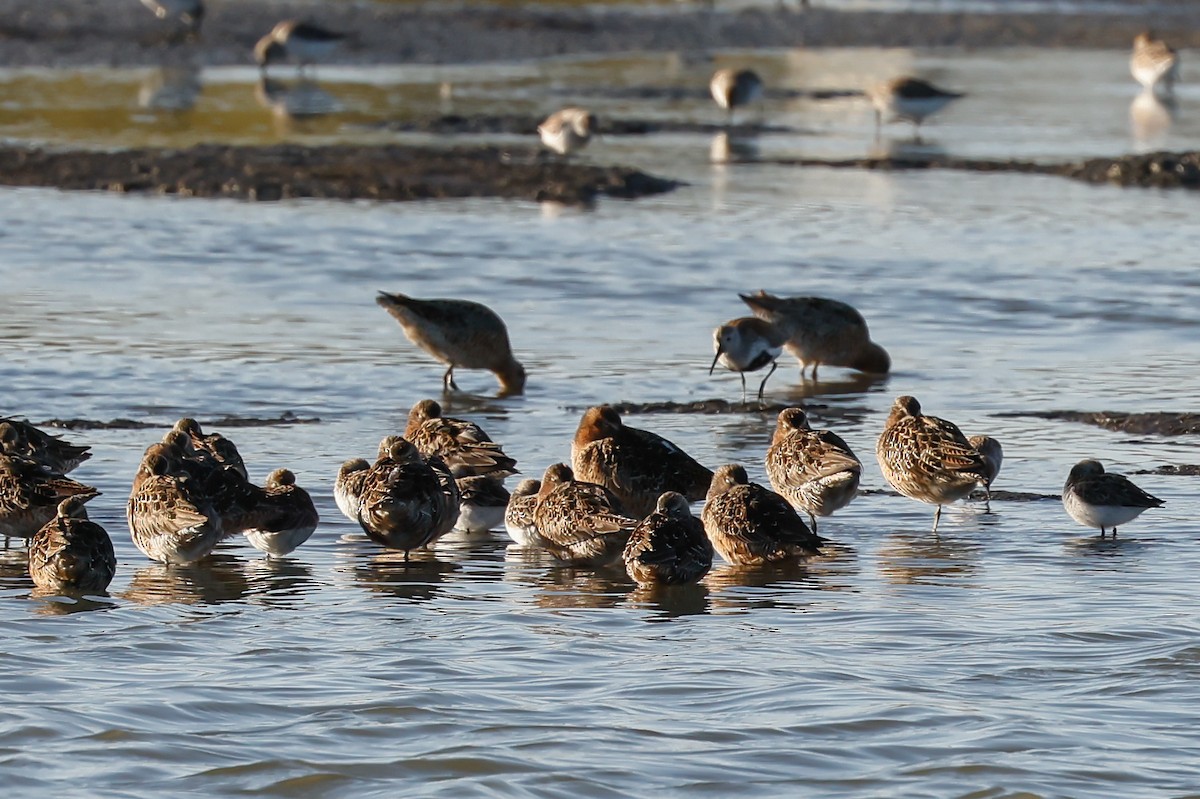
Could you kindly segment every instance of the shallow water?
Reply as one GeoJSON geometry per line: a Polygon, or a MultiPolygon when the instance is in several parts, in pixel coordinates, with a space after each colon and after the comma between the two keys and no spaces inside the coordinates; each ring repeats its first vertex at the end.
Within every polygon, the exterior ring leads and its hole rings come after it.
{"type": "MultiPolygon", "coordinates": [[[[122,508],[139,455],[158,430],[69,432],[96,452],[75,474],[105,492],[89,508],[113,535],[120,565],[108,597],[84,601],[34,596],[18,548],[1,562],[0,761],[9,788],[30,796],[394,796],[853,795],[886,796],[1195,796],[1194,721],[1200,701],[1200,653],[1192,587],[1199,562],[1195,479],[1141,475],[1134,479],[1167,502],[1103,543],[1049,499],[949,508],[933,540],[930,507],[883,493],[866,494],[821,527],[838,545],[807,567],[768,572],[717,567],[700,587],[661,594],[638,592],[618,574],[561,568],[494,538],[446,540],[410,565],[372,545],[336,511],[330,491],[337,465],[401,426],[411,404],[439,392],[441,369],[408,344],[371,298],[377,289],[484,299],[502,314],[531,377],[526,396],[497,401],[490,375],[465,371],[449,410],[481,420],[531,476],[565,456],[581,409],[596,402],[740,398],[735,375],[708,375],[712,326],[745,312],[735,292],[759,289],[840,297],[863,310],[897,367],[887,382],[868,383],[833,368],[806,385],[787,361],[767,385],[769,401],[807,403],[817,423],[837,429],[866,461],[865,489],[885,488],[871,452],[892,397],[912,393],[933,413],[1002,439],[1007,454],[998,489],[1055,495],[1074,461],[1096,456],[1118,472],[1196,461],[1196,439],[1135,438],[1082,425],[993,415],[1020,410],[1197,410],[1195,195],[1086,186],[1054,178],[956,173],[892,174],[710,163],[710,137],[679,134],[598,141],[590,156],[685,178],[691,185],[664,197],[582,211],[489,201],[391,205],[316,203],[252,204],[0,190],[0,279],[8,304],[0,323],[2,412],[30,417],[135,418],[167,426],[181,415],[316,416],[318,424],[230,429],[256,479],[285,464],[314,495],[323,524],[294,556],[271,564],[240,544],[186,570],[149,564],[129,541],[122,508]]],[[[910,56],[972,95],[931,124],[923,148],[1048,159],[1132,150],[1123,54],[1051,54],[1060,71],[987,53],[910,56]],[[1076,78],[1103,63],[1112,77],[1081,91],[1076,78]],[[1039,99],[1014,107],[1019,85],[1039,99]]],[[[667,435],[709,465],[742,461],[757,479],[774,420],[760,415],[654,415],[627,419],[667,435]]],[[[758,152],[864,152],[875,146],[866,107],[846,99],[826,123],[770,101],[765,112],[818,133],[761,136],[758,152]]],[[[193,137],[192,122],[146,121],[143,136],[122,123],[96,144],[193,137]]],[[[76,140],[82,127],[19,133],[1,119],[3,136],[76,140]]],[[[654,116],[654,102],[602,97],[597,100],[632,116],[654,116]]],[[[607,67],[582,61],[571,65],[582,94],[607,67]]],[[[1189,94],[1169,137],[1191,130],[1189,94]]],[[[710,113],[700,97],[678,110],[699,119],[710,113]]],[[[330,120],[332,137],[353,135],[343,120],[330,120]]],[[[639,86],[649,59],[629,58],[639,86]]],[[[898,126],[882,142],[911,147],[898,126]]]]}

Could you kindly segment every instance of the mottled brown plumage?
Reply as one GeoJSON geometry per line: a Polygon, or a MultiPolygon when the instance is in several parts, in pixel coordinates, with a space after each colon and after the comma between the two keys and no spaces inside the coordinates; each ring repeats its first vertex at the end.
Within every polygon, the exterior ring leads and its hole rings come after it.
{"type": "Polygon", "coordinates": [[[812,532],[788,502],[781,496],[757,484],[751,483],[744,468],[734,463],[719,468],[714,475],[701,516],[705,531],[717,552],[729,563],[736,565],[757,565],[819,555],[822,539],[812,532]]]}
{"type": "Polygon", "coordinates": [[[714,552],[701,521],[692,515],[687,498],[676,492],[666,492],[659,497],[655,511],[646,517],[633,531],[623,553],[626,569],[631,579],[643,586],[693,583],[702,578],[711,568],[714,552]]]}
{"type": "Polygon", "coordinates": [[[985,484],[990,480],[988,466],[979,451],[974,448],[956,425],[944,419],[923,414],[919,402],[910,395],[896,398],[876,448],[877,458],[885,479],[902,495],[937,506],[932,530],[936,532],[942,506],[967,496],[976,486],[985,484]]]}
{"type": "Polygon", "coordinates": [[[525,369],[513,356],[505,324],[495,312],[480,303],[456,299],[438,299],[420,300],[397,293],[379,292],[375,301],[398,321],[408,339],[448,367],[443,379],[444,390],[459,390],[453,379],[454,368],[485,369],[494,373],[499,381],[502,395],[523,394],[526,377],[525,369]]]}
{"type": "Polygon", "coordinates": [[[575,565],[603,566],[619,558],[637,521],[623,514],[615,497],[601,485],[575,479],[570,467],[561,463],[550,466],[543,477],[533,518],[544,548],[558,560],[575,565]]]}
{"type": "Polygon", "coordinates": [[[30,542],[29,557],[29,572],[34,583],[40,588],[53,591],[66,590],[85,592],[102,592],[108,587],[116,571],[116,560],[112,541],[104,528],[88,519],[84,504],[96,494],[80,494],[63,499],[58,506],[55,517],[35,533],[30,542]]]}
{"type": "Polygon", "coordinates": [[[65,475],[91,457],[90,447],[75,445],[59,437],[48,434],[31,424],[17,419],[3,418],[0,422],[0,454],[25,458],[35,461],[53,473],[65,475]]]}
{"type": "Polygon", "coordinates": [[[293,551],[311,537],[319,522],[319,515],[308,492],[296,485],[294,473],[287,469],[277,469],[269,475],[263,488],[261,498],[254,509],[251,517],[241,531],[255,548],[271,556],[284,556],[293,551]]]}
{"type": "Polygon", "coordinates": [[[543,543],[537,529],[534,517],[541,485],[541,480],[527,478],[518,483],[511,493],[504,515],[505,529],[511,539],[520,546],[543,547],[543,543]]]}
{"type": "Polygon", "coordinates": [[[811,363],[813,380],[820,365],[846,367],[869,373],[888,373],[891,365],[890,358],[884,349],[872,341],[866,321],[858,311],[849,305],[835,300],[817,297],[800,297],[782,298],[760,291],[751,295],[739,295],[756,316],[769,322],[787,338],[785,348],[800,361],[802,376],[811,363]]]}
{"type": "Polygon", "coordinates": [[[662,493],[669,491],[681,493],[690,501],[697,501],[706,495],[713,473],[672,442],[653,433],[624,425],[620,416],[610,405],[590,407],[583,415],[572,444],[572,467],[577,479],[605,486],[617,497],[626,513],[641,519],[654,510],[662,493]]]}
{"type": "Polygon", "coordinates": [[[27,458],[0,455],[0,534],[4,537],[30,538],[56,515],[60,503],[66,498],[77,495],[93,496],[97,493],[95,488],[46,470],[41,464],[27,458]]]}
{"type": "Polygon", "coordinates": [[[779,414],[773,439],[765,458],[765,468],[773,489],[782,496],[795,508],[808,514],[815,533],[817,516],[828,516],[845,506],[856,497],[862,470],[862,463],[842,438],[831,431],[813,431],[802,408],[787,408],[779,414]]]}
{"type": "Polygon", "coordinates": [[[249,477],[242,458],[233,442],[219,433],[204,434],[198,422],[194,419],[185,417],[178,420],[172,429],[187,434],[194,448],[199,451],[206,452],[220,464],[234,469],[244,478],[249,477]]]}
{"type": "Polygon", "coordinates": [[[191,563],[208,556],[224,534],[221,519],[204,488],[196,484],[196,480],[185,473],[173,474],[170,460],[160,452],[144,457],[134,481],[134,487],[127,504],[127,519],[135,546],[152,560],[164,563],[191,563]]]}
{"type": "Polygon", "coordinates": [[[371,465],[367,460],[361,458],[346,460],[340,467],[335,481],[334,492],[335,501],[340,511],[349,519],[357,524],[364,482],[371,465]]]}
{"type": "Polygon", "coordinates": [[[495,443],[475,422],[442,416],[442,408],[436,401],[427,399],[416,403],[410,411],[404,437],[411,441],[423,457],[441,456],[455,477],[486,476],[502,478],[516,473],[516,460],[506,455],[501,446],[495,443]]]}
{"type": "Polygon", "coordinates": [[[458,518],[460,497],[453,478],[439,457],[424,459],[410,442],[400,436],[388,436],[381,444],[381,454],[364,478],[358,517],[360,525],[368,537],[385,547],[404,551],[406,560],[411,550],[427,546],[451,530],[458,518]]]}

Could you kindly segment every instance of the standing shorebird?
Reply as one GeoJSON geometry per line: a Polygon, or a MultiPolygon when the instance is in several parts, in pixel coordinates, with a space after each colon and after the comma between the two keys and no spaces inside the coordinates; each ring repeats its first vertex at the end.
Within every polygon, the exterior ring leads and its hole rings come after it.
{"type": "Polygon", "coordinates": [[[512,490],[504,516],[504,525],[509,538],[519,546],[542,547],[543,541],[538,533],[534,518],[541,481],[536,479],[524,479],[512,490]]]}
{"type": "Polygon", "coordinates": [[[941,110],[964,94],[943,90],[926,81],[913,77],[903,76],[886,81],[867,90],[867,95],[875,108],[876,128],[880,130],[885,121],[908,120],[914,124],[914,135],[919,135],[920,126],[925,119],[941,110]]]}
{"type": "Polygon", "coordinates": [[[186,33],[191,36],[198,34],[205,12],[205,7],[202,0],[141,0],[142,4],[154,13],[158,19],[177,18],[186,26],[186,33]]]}
{"type": "Polygon", "coordinates": [[[490,370],[500,382],[500,396],[523,394],[526,378],[525,369],[513,356],[506,326],[501,318],[487,306],[471,301],[455,299],[415,299],[402,294],[380,291],[375,301],[398,321],[408,339],[448,367],[443,378],[444,391],[459,390],[453,376],[455,367],[490,370]]]}
{"type": "Polygon", "coordinates": [[[31,459],[53,473],[65,475],[91,457],[90,446],[74,445],[59,437],[48,434],[27,422],[14,419],[0,419],[0,454],[31,459]]]}
{"type": "Polygon", "coordinates": [[[983,435],[976,435],[968,438],[968,444],[979,452],[983,459],[986,469],[986,479],[983,483],[986,497],[986,509],[990,512],[991,486],[1001,470],[1003,459],[1003,448],[999,441],[991,436],[983,435]]]}
{"type": "Polygon", "coordinates": [[[358,522],[364,483],[371,464],[367,460],[360,458],[345,460],[339,469],[334,486],[334,496],[338,509],[351,521],[358,522]]]}
{"type": "Polygon", "coordinates": [[[701,516],[706,533],[718,553],[730,564],[751,566],[819,555],[822,539],[812,532],[793,508],[783,497],[755,483],[751,483],[744,468],[734,463],[719,468],[714,475],[701,516]]]}
{"type": "Polygon", "coordinates": [[[974,448],[956,425],[944,419],[923,414],[919,402],[911,396],[901,396],[895,400],[876,447],[876,455],[885,479],[895,489],[904,496],[937,506],[932,531],[936,533],[943,505],[965,497],[977,486],[986,485],[989,479],[989,468],[980,452],[974,448]]]}
{"type": "Polygon", "coordinates": [[[313,64],[330,56],[346,37],[340,33],[334,32],[312,23],[298,20],[286,20],[280,22],[256,43],[254,50],[255,59],[264,74],[271,63],[290,58],[298,62],[298,69],[302,74],[305,67],[313,64]]]}
{"type": "Polygon", "coordinates": [[[703,498],[711,482],[712,472],[670,441],[654,433],[625,425],[617,411],[609,405],[590,407],[583,415],[572,443],[572,464],[576,478],[602,485],[615,495],[625,512],[639,519],[643,518],[654,510],[662,493],[675,490],[694,502],[703,498]]]}
{"type": "Polygon", "coordinates": [[[454,529],[473,535],[486,533],[498,527],[503,523],[510,496],[500,478],[487,476],[468,476],[455,479],[460,495],[460,513],[454,529]]]}
{"type": "Polygon", "coordinates": [[[631,534],[639,522],[621,513],[618,502],[606,488],[598,484],[577,480],[569,466],[560,462],[548,468],[543,476],[534,513],[534,522],[543,547],[558,560],[572,565],[591,566],[604,566],[620,558],[631,534]]]}
{"type": "Polygon", "coordinates": [[[623,553],[626,569],[631,579],[643,586],[695,583],[711,570],[714,551],[700,520],[693,516],[687,498],[676,492],[666,492],[659,497],[655,511],[646,517],[632,533],[623,553]]]}
{"type": "Polygon", "coordinates": [[[862,463],[842,438],[831,431],[813,431],[804,410],[800,408],[789,408],[780,412],[772,441],[765,458],[765,467],[773,489],[782,496],[795,508],[809,514],[813,531],[817,531],[816,516],[830,516],[856,498],[862,470],[862,463]]]}
{"type": "Polygon", "coordinates": [[[374,541],[388,548],[402,550],[407,562],[411,550],[427,546],[451,530],[458,518],[460,497],[454,480],[440,458],[423,459],[410,441],[398,436],[390,436],[381,441],[379,457],[365,476],[359,505],[358,520],[364,532],[374,541]]]}
{"type": "Polygon", "coordinates": [[[411,441],[423,457],[440,456],[446,463],[455,478],[482,476],[501,479],[516,473],[516,460],[510,457],[475,422],[443,416],[440,404],[433,400],[426,399],[415,404],[410,411],[404,437],[411,441]]]}
{"type": "Polygon", "coordinates": [[[47,471],[37,462],[22,457],[0,456],[0,535],[6,540],[12,537],[29,539],[56,515],[59,505],[63,500],[76,495],[94,496],[98,493],[95,488],[47,471]]]}
{"type": "Polygon", "coordinates": [[[185,564],[195,562],[209,555],[224,535],[221,517],[207,494],[195,479],[185,474],[173,474],[177,466],[168,455],[158,452],[150,452],[143,459],[135,476],[132,490],[127,505],[127,518],[134,545],[152,560],[168,564],[185,564]]]}
{"type": "Polygon", "coordinates": [[[1162,506],[1164,502],[1144,491],[1123,475],[1105,472],[1103,465],[1098,460],[1082,460],[1072,468],[1064,487],[1062,498],[1064,507],[1071,517],[1081,525],[1101,529],[1101,539],[1105,537],[1106,529],[1111,529],[1114,540],[1117,534],[1117,527],[1131,521],[1148,509],[1162,506]]]}
{"type": "Polygon", "coordinates": [[[812,364],[812,379],[816,380],[819,365],[847,367],[867,373],[884,374],[890,370],[890,357],[882,347],[872,341],[866,321],[858,311],[846,303],[821,297],[779,297],[760,290],[757,294],[739,295],[756,316],[770,323],[786,337],[785,349],[799,360],[802,378],[808,365],[812,364]]]}
{"type": "Polygon", "coordinates": [[[760,370],[769,364],[770,368],[761,382],[756,396],[760,402],[764,399],[765,384],[777,367],[777,360],[788,338],[770,323],[757,317],[740,317],[719,326],[713,332],[714,356],[709,372],[710,376],[718,362],[728,370],[738,372],[741,379],[743,403],[746,398],[746,388],[745,373],[760,370]]]}
{"type": "Polygon", "coordinates": [[[253,523],[241,530],[250,544],[270,557],[282,557],[292,552],[311,537],[319,522],[319,516],[308,492],[296,484],[294,473],[287,469],[277,469],[269,475],[263,488],[263,495],[253,513],[253,523]]]}
{"type": "Polygon", "coordinates": [[[59,503],[56,517],[43,526],[31,539],[29,553],[29,572],[34,583],[41,589],[54,591],[63,590],[101,592],[107,588],[115,574],[116,560],[112,541],[104,528],[88,519],[85,503],[96,494],[67,497],[59,503]]]}
{"type": "Polygon", "coordinates": [[[727,126],[732,125],[734,113],[737,108],[750,104],[760,99],[764,92],[764,83],[757,73],[749,69],[722,68],[716,71],[711,78],[709,86],[710,92],[717,105],[727,113],[726,122],[727,126]]]}
{"type": "Polygon", "coordinates": [[[567,107],[551,114],[538,126],[537,131],[542,142],[547,148],[560,155],[567,156],[582,149],[588,144],[598,125],[595,115],[585,109],[576,107],[567,107]]]}
{"type": "Polygon", "coordinates": [[[1150,31],[1144,31],[1135,36],[1130,61],[1131,74],[1147,91],[1169,95],[1173,92],[1174,84],[1178,77],[1179,58],[1177,52],[1161,39],[1155,38],[1150,31]]]}

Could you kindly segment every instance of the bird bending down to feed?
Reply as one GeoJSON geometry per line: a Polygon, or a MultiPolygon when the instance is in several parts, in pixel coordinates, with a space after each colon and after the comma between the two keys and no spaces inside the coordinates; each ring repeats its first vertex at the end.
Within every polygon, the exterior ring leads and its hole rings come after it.
{"type": "Polygon", "coordinates": [[[485,369],[494,373],[500,382],[500,396],[523,394],[526,378],[525,369],[513,356],[506,327],[502,319],[488,307],[477,302],[455,299],[415,299],[402,294],[380,291],[375,301],[399,322],[407,338],[447,366],[443,379],[444,391],[459,390],[454,380],[454,368],[485,369]]]}
{"type": "Polygon", "coordinates": [[[800,361],[802,378],[810,363],[812,367],[812,379],[816,380],[819,365],[846,367],[871,374],[887,374],[891,365],[890,357],[882,347],[872,341],[866,321],[854,307],[840,301],[819,297],[779,297],[760,290],[757,294],[739,294],[741,298],[757,317],[770,323],[787,338],[783,347],[800,361]]]}
{"type": "Polygon", "coordinates": [[[952,102],[965,96],[961,93],[943,90],[922,79],[906,76],[901,76],[869,88],[867,94],[875,109],[877,131],[887,121],[907,120],[914,124],[914,133],[919,133],[920,126],[926,118],[940,111],[952,102]]]}
{"type": "Polygon", "coordinates": [[[811,428],[806,412],[800,408],[789,408],[780,412],[771,444],[765,457],[765,466],[772,488],[797,509],[809,515],[813,531],[817,531],[816,516],[829,516],[850,503],[857,495],[862,469],[862,463],[842,438],[831,431],[816,431],[811,428]]]}
{"type": "Polygon", "coordinates": [[[711,78],[709,86],[712,96],[719,107],[727,112],[727,126],[732,124],[734,112],[739,107],[748,105],[760,99],[764,92],[764,83],[757,73],[749,69],[722,68],[716,71],[711,78]]]}
{"type": "Polygon", "coordinates": [[[901,396],[895,400],[876,447],[877,458],[886,481],[902,495],[937,506],[932,531],[937,532],[942,506],[967,496],[976,486],[986,485],[989,479],[989,468],[982,454],[974,448],[956,425],[944,419],[923,414],[919,402],[911,396],[901,396]]]}
{"type": "Polygon", "coordinates": [[[1080,461],[1071,470],[1063,490],[1062,500],[1065,509],[1073,519],[1082,525],[1100,529],[1103,539],[1108,528],[1116,539],[1117,527],[1131,521],[1148,509],[1162,506],[1164,502],[1144,491],[1123,475],[1106,472],[1100,462],[1091,459],[1080,461]]]}
{"type": "Polygon", "coordinates": [[[986,469],[986,478],[984,485],[986,500],[986,509],[990,512],[991,486],[997,477],[1002,467],[1003,459],[1003,448],[999,441],[991,436],[983,435],[977,435],[968,437],[968,443],[979,452],[983,458],[986,469]]]}
{"type": "Polygon", "coordinates": [[[710,376],[718,363],[727,369],[739,373],[742,385],[743,403],[746,397],[745,373],[760,370],[769,364],[770,368],[761,382],[756,396],[760,402],[764,399],[765,384],[777,367],[777,360],[788,338],[770,323],[757,317],[740,317],[719,326],[713,332],[714,358],[709,371],[710,376]]]}
{"type": "Polygon", "coordinates": [[[543,144],[549,149],[562,156],[568,156],[582,149],[588,144],[598,125],[595,115],[585,109],[576,107],[567,107],[551,114],[538,126],[537,131],[543,144]]]}

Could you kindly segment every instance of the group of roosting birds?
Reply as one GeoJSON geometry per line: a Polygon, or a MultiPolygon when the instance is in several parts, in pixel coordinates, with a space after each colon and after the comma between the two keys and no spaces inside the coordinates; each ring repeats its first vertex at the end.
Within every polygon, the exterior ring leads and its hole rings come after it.
{"type": "MultiPolygon", "coordinates": [[[[408,555],[456,529],[475,534],[503,526],[516,544],[543,549],[562,563],[599,567],[623,558],[628,574],[640,584],[671,584],[697,581],[711,568],[714,550],[730,564],[752,566],[818,555],[825,540],[816,534],[817,520],[843,508],[858,495],[863,463],[839,435],[813,429],[803,408],[781,411],[764,464],[773,491],[751,482],[744,467],[734,462],[711,471],[672,442],[652,432],[627,426],[611,405],[594,406],[584,413],[572,442],[570,463],[552,464],[539,480],[524,479],[510,496],[502,481],[517,472],[516,462],[474,422],[444,416],[438,402],[424,399],[412,408],[403,434],[383,437],[373,462],[358,457],[343,463],[333,490],[338,508],[378,544],[408,555]],[[690,502],[705,500],[699,519],[691,515],[690,502]]],[[[146,449],[133,480],[126,513],[133,543],[152,560],[174,565],[202,560],[223,540],[240,534],[268,556],[287,555],[310,537],[318,524],[318,510],[288,469],[276,469],[262,487],[252,484],[234,443],[185,417],[146,449]]],[[[12,418],[0,421],[0,535],[30,539],[29,570],[36,585],[47,589],[104,590],[116,571],[113,546],[104,529],[88,520],[84,504],[99,492],[64,475],[89,457],[88,451],[12,418]]],[[[861,314],[846,304],[819,297],[782,298],[761,292],[741,297],[759,315],[720,325],[713,336],[717,359],[739,372],[761,369],[787,346],[814,375],[821,364],[887,372],[889,356],[870,336],[861,314]],[[758,355],[746,342],[759,342],[758,355]]],[[[934,534],[943,508],[981,487],[988,496],[1003,463],[1003,447],[991,436],[966,437],[954,423],[924,413],[915,397],[897,397],[875,447],[885,481],[906,497],[935,505],[934,534]]],[[[408,338],[446,365],[445,391],[457,390],[454,368],[484,368],[498,375],[503,395],[523,392],[527,372],[513,356],[505,324],[483,304],[459,299],[419,299],[381,291],[376,301],[399,321],[408,338]]],[[[1106,534],[1162,502],[1092,459],[1073,467],[1062,492],[1064,507],[1077,522],[1106,534]]]]}

